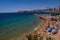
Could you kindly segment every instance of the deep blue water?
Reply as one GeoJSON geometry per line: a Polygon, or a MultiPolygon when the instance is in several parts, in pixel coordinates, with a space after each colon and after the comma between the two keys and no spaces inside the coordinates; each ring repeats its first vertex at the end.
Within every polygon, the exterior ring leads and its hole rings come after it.
{"type": "Polygon", "coordinates": [[[0,13],[0,40],[6,40],[7,37],[8,40],[12,37],[14,37],[19,35],[22,36],[24,34],[28,33],[28,31],[32,30],[36,27],[33,26],[38,23],[40,19],[34,16],[33,13],[0,13]],[[38,21],[38,19],[39,19],[39,20],[38,21]]]}
{"type": "MultiPolygon", "coordinates": [[[[40,20],[40,19],[34,16],[35,15],[32,15],[37,13],[33,12],[31,13],[0,13],[0,40],[8,40],[13,37],[20,35],[21,36],[26,33],[28,33],[28,31],[33,30],[35,28],[34,25],[38,25],[38,24],[40,20]]],[[[52,12],[38,12],[37,14],[50,14],[54,12],[52,12]]]]}

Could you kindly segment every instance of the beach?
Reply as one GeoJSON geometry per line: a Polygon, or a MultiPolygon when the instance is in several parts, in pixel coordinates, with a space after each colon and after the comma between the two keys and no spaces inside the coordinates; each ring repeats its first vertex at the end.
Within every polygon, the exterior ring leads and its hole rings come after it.
{"type": "MultiPolygon", "coordinates": [[[[56,35],[53,35],[52,33],[47,31],[46,32],[43,32],[44,28],[48,25],[49,22],[51,26],[55,24],[57,21],[51,21],[51,16],[49,16],[50,17],[50,19],[47,18],[45,17],[40,15],[40,14],[35,14],[35,16],[36,16],[43,19],[44,21],[40,22],[41,24],[39,26],[37,26],[37,28],[35,28],[35,31],[33,33],[35,34],[35,33],[40,33],[40,35],[46,36],[47,35],[47,36],[50,36],[50,37],[55,38],[53,40],[59,40],[60,37],[60,29],[58,30],[58,33],[56,35]],[[50,20],[50,21],[49,20],[50,20]]],[[[58,18],[58,19],[53,18],[56,20],[59,20],[59,16],[55,17],[58,18]]],[[[43,39],[43,40],[46,40],[46,39],[43,39]]],[[[60,24],[59,24],[60,25],[60,24]]],[[[56,25],[55,26],[56,26],[56,25]]],[[[53,26],[54,27],[54,26],[53,26]]],[[[52,39],[51,39],[52,40],[52,39]]]]}
{"type": "MultiPolygon", "coordinates": [[[[3,13],[5,14],[0,14],[1,17],[0,18],[1,19],[0,22],[0,39],[3,40],[22,40],[26,38],[27,39],[25,36],[30,33],[33,33],[34,35],[35,31],[37,32],[41,32],[39,33],[44,34],[42,31],[42,29],[44,29],[48,22],[49,21],[45,20],[45,17],[41,18],[43,16],[37,17],[39,16],[34,16],[34,13],[25,13],[24,14],[22,13],[23,14],[17,13],[10,13],[12,14],[5,13],[7,14],[3,13]]],[[[35,13],[36,14],[40,14],[41,12],[39,13],[35,13]]],[[[45,15],[46,17],[46,12],[45,15]]],[[[44,15],[44,14],[41,14],[43,15],[44,15]]],[[[43,13],[45,12],[42,12],[43,13]]],[[[50,13],[50,12],[49,11],[49,13],[50,13]]],[[[59,34],[58,33],[58,35],[59,35],[59,34]]]]}

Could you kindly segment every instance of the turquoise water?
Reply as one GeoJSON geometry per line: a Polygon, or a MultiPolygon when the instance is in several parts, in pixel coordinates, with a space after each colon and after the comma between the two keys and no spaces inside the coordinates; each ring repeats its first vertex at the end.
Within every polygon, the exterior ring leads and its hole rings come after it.
{"type": "Polygon", "coordinates": [[[11,40],[9,39],[17,36],[23,36],[21,35],[26,34],[31,31],[30,30],[32,31],[35,27],[34,25],[37,25],[37,22],[38,24],[40,19],[34,16],[32,15],[34,14],[30,14],[24,13],[26,14],[16,13],[4,13],[2,14],[1,12],[0,17],[0,40],[11,40]]]}
{"type": "MultiPolygon", "coordinates": [[[[33,31],[33,29],[37,26],[40,21],[40,19],[39,18],[34,16],[33,14],[36,14],[33,12],[31,13],[0,13],[0,40],[10,40],[12,38],[13,39],[15,37],[19,37],[20,40],[20,37],[24,35],[25,34],[30,33],[28,32],[33,31]]],[[[37,14],[51,14],[53,12],[40,12],[37,14]]],[[[16,38],[15,40],[17,40],[16,38]]]]}

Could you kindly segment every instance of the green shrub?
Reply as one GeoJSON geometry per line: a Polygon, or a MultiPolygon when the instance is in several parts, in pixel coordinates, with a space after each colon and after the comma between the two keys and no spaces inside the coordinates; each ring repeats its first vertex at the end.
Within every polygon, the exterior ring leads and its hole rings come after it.
{"type": "Polygon", "coordinates": [[[32,35],[30,34],[28,35],[26,35],[26,36],[28,40],[32,40],[32,35]]]}

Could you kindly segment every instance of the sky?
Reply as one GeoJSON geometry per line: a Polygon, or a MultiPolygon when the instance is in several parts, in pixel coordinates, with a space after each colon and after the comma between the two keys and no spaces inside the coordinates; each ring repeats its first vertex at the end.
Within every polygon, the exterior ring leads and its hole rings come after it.
{"type": "Polygon", "coordinates": [[[41,9],[39,10],[43,9],[46,9],[47,7],[51,8],[58,7],[60,4],[60,0],[0,0],[0,12],[16,12],[20,10],[23,10],[21,11],[26,10],[36,10],[41,9]]]}

